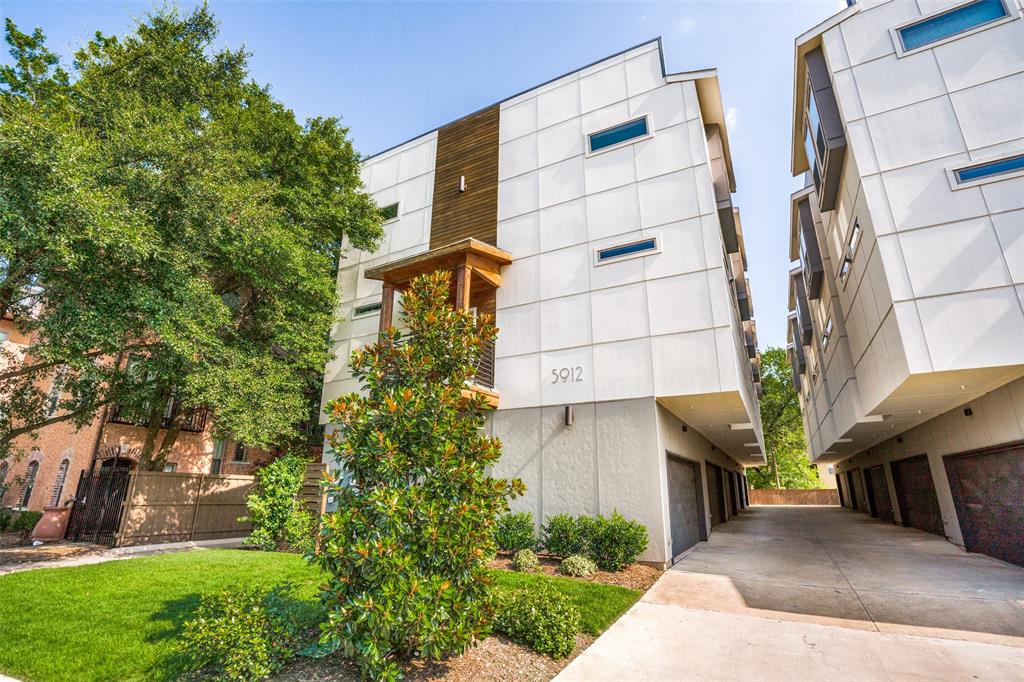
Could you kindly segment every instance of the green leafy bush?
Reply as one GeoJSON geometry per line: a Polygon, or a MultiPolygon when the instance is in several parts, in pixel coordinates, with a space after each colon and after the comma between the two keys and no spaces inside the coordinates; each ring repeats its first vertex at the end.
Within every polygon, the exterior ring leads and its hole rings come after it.
{"type": "Polygon", "coordinates": [[[481,432],[489,406],[482,394],[461,395],[466,383],[472,379],[483,348],[494,341],[496,330],[488,315],[477,318],[469,311],[453,309],[449,302],[451,275],[443,272],[417,277],[403,295],[402,310],[408,336],[393,328],[383,331],[375,344],[352,353],[351,372],[366,392],[346,394],[327,406],[337,427],[328,440],[349,481],[329,484],[339,509],[324,518],[319,552],[315,557],[327,580],[322,597],[329,611],[320,642],[323,650],[339,649],[358,663],[364,676],[379,680],[398,679],[402,660],[413,656],[437,658],[460,652],[489,633],[494,612],[486,561],[494,554],[497,517],[509,510],[509,500],[525,491],[521,481],[493,479],[486,472],[501,456],[501,443],[481,432]]]}
{"type": "MultiPolygon", "coordinates": [[[[6,533],[11,529],[15,517],[12,511],[8,508],[4,507],[0,507],[0,533],[6,533]]],[[[2,496],[3,491],[1,486],[0,489],[0,496],[2,496]]]]}
{"type": "Polygon", "coordinates": [[[244,543],[266,551],[281,550],[288,548],[304,551],[312,549],[315,520],[296,497],[302,485],[307,465],[305,458],[292,454],[288,454],[271,462],[256,472],[257,486],[246,500],[248,515],[239,521],[252,523],[252,531],[244,543]]]}
{"type": "Polygon", "coordinates": [[[597,566],[594,561],[584,555],[574,554],[564,559],[559,566],[559,572],[567,576],[580,577],[585,577],[592,574],[597,570],[597,566]]]}
{"type": "Polygon", "coordinates": [[[544,538],[543,543],[545,550],[556,556],[567,557],[577,554],[584,555],[594,560],[601,569],[608,571],[618,571],[633,563],[646,548],[648,540],[646,527],[639,522],[626,520],[616,510],[610,518],[582,516],[574,518],[565,514],[552,516],[543,527],[544,538]]]}
{"type": "Polygon", "coordinates": [[[19,532],[26,535],[32,531],[42,516],[42,513],[37,511],[21,511],[12,521],[10,527],[10,532],[19,532]]]}
{"type": "Polygon", "coordinates": [[[498,518],[495,534],[495,541],[499,550],[514,552],[524,549],[535,549],[537,545],[537,539],[534,527],[533,515],[529,512],[511,513],[503,515],[498,518]]]}
{"type": "Polygon", "coordinates": [[[619,571],[634,563],[646,548],[648,543],[648,535],[646,527],[641,522],[625,520],[616,510],[610,518],[598,517],[596,532],[590,541],[590,550],[588,554],[602,570],[614,572],[619,571]]]}
{"type": "Polygon", "coordinates": [[[521,549],[514,554],[512,562],[512,566],[516,571],[525,572],[534,572],[540,569],[540,564],[537,556],[531,549],[521,549]]]}
{"type": "Polygon", "coordinates": [[[549,518],[547,522],[543,527],[543,547],[547,552],[556,556],[565,557],[575,554],[588,552],[588,540],[581,532],[581,521],[587,517],[575,518],[567,514],[559,514],[549,518]]]}
{"type": "Polygon", "coordinates": [[[186,670],[203,671],[204,675],[217,679],[244,681],[263,679],[275,672],[295,656],[304,624],[289,587],[280,587],[269,591],[236,586],[211,595],[203,596],[193,618],[184,624],[178,649],[185,659],[186,670]]]}
{"type": "Polygon", "coordinates": [[[514,590],[499,603],[494,628],[514,641],[529,646],[536,651],[557,659],[570,655],[576,646],[576,635],[581,631],[581,614],[577,607],[566,597],[549,585],[543,585],[538,588],[514,590]]]}

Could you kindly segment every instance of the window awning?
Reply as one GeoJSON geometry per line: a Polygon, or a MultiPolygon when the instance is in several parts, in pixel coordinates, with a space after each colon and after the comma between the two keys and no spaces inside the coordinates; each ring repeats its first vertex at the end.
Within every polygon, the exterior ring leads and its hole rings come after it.
{"type": "Polygon", "coordinates": [[[417,276],[442,270],[450,271],[463,267],[479,279],[495,288],[501,286],[501,267],[512,263],[512,255],[508,252],[473,238],[463,240],[369,269],[365,273],[365,278],[381,281],[401,290],[408,282],[417,276]]]}

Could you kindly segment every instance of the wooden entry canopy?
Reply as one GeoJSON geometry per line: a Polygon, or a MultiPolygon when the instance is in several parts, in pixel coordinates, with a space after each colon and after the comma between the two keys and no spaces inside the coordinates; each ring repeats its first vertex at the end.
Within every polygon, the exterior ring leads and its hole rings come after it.
{"type": "Polygon", "coordinates": [[[512,254],[473,238],[469,238],[373,268],[365,272],[366,279],[383,281],[383,289],[379,328],[382,332],[393,324],[394,292],[404,290],[410,281],[417,276],[442,270],[453,272],[456,289],[455,303],[458,308],[465,310],[470,309],[471,291],[474,285],[480,285],[495,289],[501,286],[501,267],[512,263],[512,254]]]}

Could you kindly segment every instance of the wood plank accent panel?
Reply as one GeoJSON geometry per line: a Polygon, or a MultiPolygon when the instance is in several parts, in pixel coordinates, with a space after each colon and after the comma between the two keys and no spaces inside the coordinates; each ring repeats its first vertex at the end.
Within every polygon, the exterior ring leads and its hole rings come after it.
{"type": "Polygon", "coordinates": [[[438,135],[431,226],[430,249],[436,248],[471,237],[492,245],[496,244],[497,230],[499,105],[495,105],[440,128],[438,135]],[[459,176],[465,176],[466,192],[459,192],[459,176]]]}

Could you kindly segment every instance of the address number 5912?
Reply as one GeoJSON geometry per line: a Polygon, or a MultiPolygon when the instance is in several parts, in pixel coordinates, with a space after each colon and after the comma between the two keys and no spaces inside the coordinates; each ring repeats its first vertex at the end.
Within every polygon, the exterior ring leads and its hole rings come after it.
{"type": "Polygon", "coordinates": [[[572,366],[570,367],[563,367],[551,370],[553,384],[562,383],[582,382],[583,378],[583,370],[582,366],[572,366]]]}

